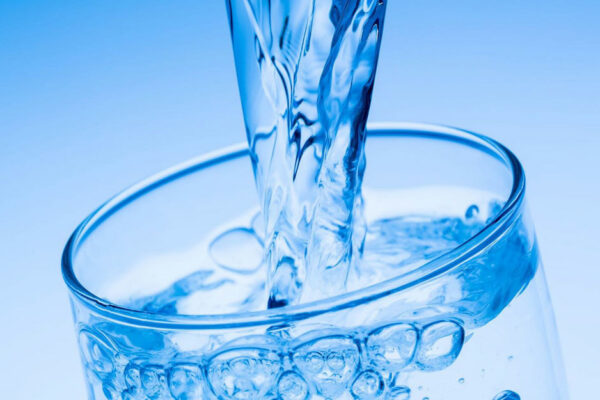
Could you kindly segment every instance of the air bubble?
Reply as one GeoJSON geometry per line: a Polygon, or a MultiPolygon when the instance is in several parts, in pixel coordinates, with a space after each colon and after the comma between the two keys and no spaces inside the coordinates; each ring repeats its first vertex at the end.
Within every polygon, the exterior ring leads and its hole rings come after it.
{"type": "Polygon", "coordinates": [[[339,371],[343,370],[345,366],[345,361],[343,355],[344,354],[339,353],[335,352],[337,353],[332,353],[328,355],[327,361],[327,365],[331,370],[336,372],[339,371]]]}
{"type": "Polygon", "coordinates": [[[94,333],[85,329],[80,331],[79,336],[80,347],[84,362],[88,368],[96,373],[96,374],[104,376],[111,373],[114,369],[113,359],[114,359],[115,352],[109,344],[108,340],[104,338],[99,334],[94,333]]]}
{"type": "Polygon", "coordinates": [[[278,391],[279,395],[282,400],[306,400],[309,396],[309,391],[307,383],[302,376],[297,373],[292,371],[288,371],[281,376],[278,382],[278,391]]]}
{"type": "Polygon", "coordinates": [[[458,356],[462,348],[464,340],[464,332],[463,327],[452,321],[441,321],[429,325],[424,328],[415,357],[417,365],[423,370],[432,371],[441,370],[452,364],[458,356]]]}
{"type": "Polygon", "coordinates": [[[211,389],[216,396],[221,399],[248,399],[263,398],[274,386],[281,367],[280,357],[273,351],[269,349],[253,348],[227,350],[213,357],[208,366],[208,382],[211,389]]]}
{"type": "Polygon", "coordinates": [[[140,370],[136,364],[131,363],[125,368],[124,375],[125,379],[125,383],[128,389],[136,389],[141,387],[141,383],[140,370]]]}
{"type": "Polygon", "coordinates": [[[172,395],[176,400],[199,400],[203,398],[201,384],[201,371],[198,366],[191,364],[180,364],[171,368],[169,376],[169,388],[172,395]]]}
{"type": "Polygon", "coordinates": [[[506,390],[496,395],[493,400],[521,400],[520,396],[516,393],[510,390],[506,390]]]}
{"type": "Polygon", "coordinates": [[[259,239],[253,231],[245,228],[236,228],[228,231],[221,234],[212,241],[209,249],[212,259],[220,266],[225,269],[238,273],[245,274],[255,272],[262,265],[264,249],[259,239]]]}
{"type": "Polygon", "coordinates": [[[145,395],[152,399],[160,398],[166,391],[167,381],[165,373],[161,366],[157,365],[148,365],[143,367],[140,373],[141,384],[145,395]]]}
{"type": "Polygon", "coordinates": [[[341,395],[345,391],[358,368],[359,358],[359,351],[357,345],[352,339],[342,336],[331,336],[313,340],[299,346],[295,349],[293,360],[297,367],[307,379],[313,383],[319,394],[326,398],[335,398],[341,395]]]}
{"type": "Polygon", "coordinates": [[[351,391],[352,395],[357,399],[362,400],[362,399],[369,400],[377,399],[383,394],[385,387],[383,380],[380,374],[372,370],[368,370],[361,373],[352,384],[351,391]]]}
{"type": "Polygon", "coordinates": [[[142,391],[141,375],[140,368],[137,364],[133,363],[129,363],[125,368],[123,373],[125,382],[126,389],[121,394],[121,398],[124,400],[133,400],[144,399],[145,397],[142,391]]]}
{"type": "Polygon", "coordinates": [[[366,342],[367,352],[369,357],[375,364],[378,368],[383,369],[389,372],[398,372],[412,361],[418,340],[418,332],[416,328],[409,324],[396,324],[383,327],[376,330],[369,335],[366,342]]]}
{"type": "Polygon", "coordinates": [[[305,368],[311,373],[317,374],[321,372],[325,364],[325,361],[322,354],[313,350],[312,352],[308,353],[304,358],[305,364],[305,368]]]}

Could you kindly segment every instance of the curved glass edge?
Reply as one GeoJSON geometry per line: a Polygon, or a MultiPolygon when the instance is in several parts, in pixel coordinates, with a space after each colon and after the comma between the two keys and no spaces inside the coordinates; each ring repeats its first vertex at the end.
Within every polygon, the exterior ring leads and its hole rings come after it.
{"type": "Polygon", "coordinates": [[[174,180],[211,166],[247,155],[248,149],[246,144],[239,144],[186,161],[150,177],[126,189],[103,204],[85,219],[76,229],[68,240],[62,255],[62,269],[63,279],[75,298],[85,304],[98,314],[128,324],[169,330],[224,329],[267,325],[300,320],[365,304],[407,289],[432,279],[460,265],[490,245],[511,227],[520,214],[524,203],[525,187],[525,176],[520,162],[510,150],[495,140],[473,132],[448,126],[419,123],[378,123],[367,125],[368,137],[403,136],[425,137],[459,143],[487,153],[506,164],[512,172],[513,184],[508,200],[499,214],[484,229],[464,243],[412,272],[359,290],[305,304],[261,311],[215,315],[164,315],[129,309],[100,298],[87,290],[79,281],[75,275],[72,261],[78,247],[99,225],[113,214],[141,196],[174,180]]]}

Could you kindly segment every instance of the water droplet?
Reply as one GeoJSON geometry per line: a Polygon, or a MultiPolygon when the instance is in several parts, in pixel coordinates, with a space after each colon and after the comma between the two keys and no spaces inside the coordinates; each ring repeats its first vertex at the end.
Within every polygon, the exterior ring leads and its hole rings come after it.
{"type": "Polygon", "coordinates": [[[508,361],[512,361],[514,358],[515,357],[511,355],[507,357],[508,361]]]}
{"type": "Polygon", "coordinates": [[[104,376],[111,373],[114,369],[113,360],[115,356],[115,351],[110,344],[110,342],[100,334],[84,329],[79,332],[79,341],[83,359],[86,366],[97,374],[104,376]]]}
{"type": "Polygon", "coordinates": [[[421,369],[429,371],[441,370],[452,364],[456,359],[461,351],[464,340],[464,332],[463,327],[452,321],[440,321],[426,326],[423,330],[415,358],[418,365],[421,369]]]}
{"type": "Polygon", "coordinates": [[[463,378],[459,378],[458,381],[459,384],[463,384],[465,383],[465,379],[463,378]]]}
{"type": "Polygon", "coordinates": [[[399,387],[394,387],[390,389],[387,395],[386,400],[409,400],[411,391],[409,387],[403,386],[397,386],[399,387]]]}
{"type": "Polygon", "coordinates": [[[361,373],[355,380],[352,385],[351,390],[352,395],[357,399],[364,399],[369,400],[376,399],[383,394],[385,387],[383,380],[380,374],[372,370],[368,370],[361,373]]]}
{"type": "Polygon", "coordinates": [[[509,390],[506,390],[496,395],[493,400],[519,400],[521,399],[519,395],[518,394],[514,392],[509,390]]]}
{"type": "Polygon", "coordinates": [[[202,399],[201,377],[202,375],[200,368],[198,366],[191,364],[178,364],[171,368],[169,376],[169,388],[172,395],[176,400],[189,400],[202,399]]]}
{"type": "Polygon", "coordinates": [[[378,329],[369,334],[366,343],[368,357],[375,363],[377,367],[390,372],[397,372],[409,364],[413,358],[418,340],[418,332],[415,327],[409,324],[393,324],[378,329]]]}
{"type": "Polygon", "coordinates": [[[288,371],[283,374],[280,378],[278,384],[278,391],[279,395],[282,400],[306,400],[309,396],[309,392],[308,385],[302,376],[297,373],[292,371],[288,371]]]}
{"type": "Polygon", "coordinates": [[[213,260],[220,266],[225,269],[238,273],[245,274],[255,272],[262,264],[264,252],[263,247],[259,239],[252,230],[244,228],[235,228],[221,234],[211,242],[209,250],[213,260]]]}
{"type": "Polygon", "coordinates": [[[245,348],[240,349],[225,350],[212,358],[209,362],[207,373],[209,386],[219,399],[244,399],[263,398],[273,387],[281,369],[281,360],[278,354],[271,349],[255,348],[245,348]]]}
{"type": "Polygon", "coordinates": [[[465,218],[468,219],[476,218],[479,214],[479,207],[476,205],[472,205],[466,210],[465,214],[465,218]]]}
{"type": "Polygon", "coordinates": [[[326,398],[335,398],[342,394],[348,386],[350,381],[355,374],[358,368],[359,358],[359,351],[357,345],[351,338],[341,336],[332,336],[316,339],[300,345],[294,350],[293,360],[297,367],[307,379],[313,383],[319,394],[326,398]]]}

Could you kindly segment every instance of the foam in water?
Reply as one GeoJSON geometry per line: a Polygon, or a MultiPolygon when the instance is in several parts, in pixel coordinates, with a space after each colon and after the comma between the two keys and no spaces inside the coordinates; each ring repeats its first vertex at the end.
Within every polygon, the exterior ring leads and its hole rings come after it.
{"type": "Polygon", "coordinates": [[[257,0],[227,0],[241,97],[258,192],[264,212],[268,269],[267,288],[270,308],[304,301],[309,301],[343,292],[350,267],[361,247],[364,231],[362,218],[360,189],[365,162],[364,153],[365,128],[371,97],[382,33],[386,0],[305,0],[283,1],[257,0]]]}

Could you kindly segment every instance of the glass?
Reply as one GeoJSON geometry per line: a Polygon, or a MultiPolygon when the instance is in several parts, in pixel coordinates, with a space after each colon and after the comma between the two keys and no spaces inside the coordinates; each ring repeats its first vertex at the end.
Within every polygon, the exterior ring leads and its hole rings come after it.
{"type": "Polygon", "coordinates": [[[101,206],[78,227],[68,242],[63,255],[63,275],[68,286],[90,399],[325,399],[550,400],[567,398],[554,319],[532,225],[524,203],[525,180],[520,163],[510,151],[491,139],[455,128],[417,124],[370,125],[366,150],[368,165],[364,181],[367,218],[385,205],[404,215],[462,215],[466,218],[485,218],[484,228],[460,244],[411,269],[378,283],[368,280],[363,287],[343,295],[308,304],[263,311],[230,312],[243,294],[265,276],[248,257],[237,257],[236,266],[228,269],[227,262],[206,261],[206,255],[236,260],[236,246],[252,246],[249,236],[261,243],[254,215],[258,209],[249,153],[243,144],[181,164],[131,187],[101,206]],[[205,276],[228,276],[226,291],[205,287],[205,276]],[[138,302],[154,292],[170,301],[138,302]],[[184,277],[192,275],[200,284],[195,287],[184,277]],[[225,237],[231,240],[230,246],[215,243],[225,237]],[[196,313],[203,307],[211,312],[196,313]]]}

